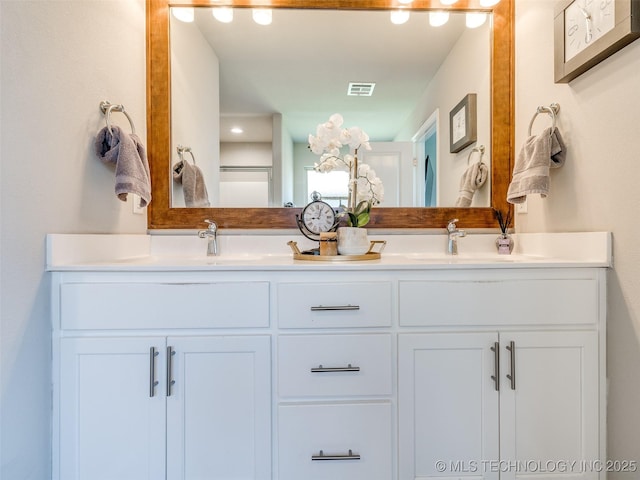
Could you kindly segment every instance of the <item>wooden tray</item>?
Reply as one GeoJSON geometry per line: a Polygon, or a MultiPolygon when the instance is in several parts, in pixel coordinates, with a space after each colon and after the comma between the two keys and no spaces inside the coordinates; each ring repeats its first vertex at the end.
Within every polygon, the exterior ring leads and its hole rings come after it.
{"type": "Polygon", "coordinates": [[[294,260],[314,261],[333,262],[355,261],[372,260],[380,259],[381,255],[380,252],[369,252],[361,255],[315,255],[298,253],[294,253],[293,256],[294,260]]]}
{"type": "Polygon", "coordinates": [[[294,260],[312,261],[333,262],[356,261],[380,260],[382,251],[386,245],[386,241],[382,240],[375,240],[370,242],[370,246],[369,251],[364,254],[356,255],[321,255],[303,254],[299,249],[296,241],[290,241],[287,243],[293,251],[293,256],[294,260]],[[379,251],[373,251],[376,245],[381,245],[379,251]]]}

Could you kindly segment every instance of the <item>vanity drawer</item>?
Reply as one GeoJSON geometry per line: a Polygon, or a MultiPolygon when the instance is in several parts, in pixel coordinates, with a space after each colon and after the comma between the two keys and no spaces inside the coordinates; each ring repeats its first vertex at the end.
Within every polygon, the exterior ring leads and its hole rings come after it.
{"type": "Polygon", "coordinates": [[[399,321],[401,326],[451,326],[474,325],[506,326],[513,325],[562,325],[595,324],[598,318],[599,292],[597,279],[589,277],[578,278],[543,277],[534,279],[514,278],[492,279],[437,279],[426,281],[400,281],[399,286],[399,321]]]}
{"type": "Polygon", "coordinates": [[[279,480],[388,480],[392,478],[392,416],[390,402],[377,403],[284,405],[279,406],[279,480]],[[335,456],[335,459],[322,459],[320,451],[325,456],[335,456]]]}
{"type": "Polygon", "coordinates": [[[280,283],[277,288],[278,321],[281,328],[324,328],[347,327],[369,327],[390,326],[392,317],[391,298],[391,282],[347,282],[343,283],[280,283]]]}
{"type": "Polygon", "coordinates": [[[278,360],[279,396],[284,397],[339,396],[392,395],[392,383],[391,336],[387,334],[359,334],[357,335],[334,335],[280,336],[278,340],[278,360]]]}
{"type": "Polygon", "coordinates": [[[265,327],[269,326],[269,282],[223,282],[218,283],[67,283],[60,286],[61,329],[127,329],[150,328],[212,328],[265,327]]]}

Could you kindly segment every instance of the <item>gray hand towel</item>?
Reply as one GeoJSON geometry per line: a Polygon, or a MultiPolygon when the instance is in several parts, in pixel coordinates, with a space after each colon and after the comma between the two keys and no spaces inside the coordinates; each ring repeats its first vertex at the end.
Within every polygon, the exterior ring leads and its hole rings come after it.
{"type": "Polygon", "coordinates": [[[199,167],[183,160],[181,160],[173,166],[173,175],[174,181],[182,184],[185,203],[185,207],[209,207],[210,204],[203,174],[199,167]]]}
{"type": "Polygon", "coordinates": [[[488,167],[482,162],[478,162],[468,167],[461,177],[459,193],[459,196],[455,204],[456,207],[467,207],[471,205],[475,191],[484,185],[488,176],[488,167]]]}
{"type": "Polygon", "coordinates": [[[115,193],[120,200],[126,201],[128,193],[140,195],[140,207],[146,207],[151,200],[151,187],[149,166],[145,149],[137,135],[125,133],[120,127],[112,126],[112,135],[105,126],[98,134],[95,140],[95,152],[102,161],[116,165],[115,174],[116,178],[115,185],[115,193]]]}
{"type": "Polygon", "coordinates": [[[559,131],[550,127],[537,136],[531,136],[527,139],[518,155],[514,168],[513,177],[508,189],[507,201],[513,204],[524,203],[527,195],[539,193],[543,199],[549,194],[549,173],[551,168],[559,168],[564,164],[566,157],[566,148],[559,131]]]}

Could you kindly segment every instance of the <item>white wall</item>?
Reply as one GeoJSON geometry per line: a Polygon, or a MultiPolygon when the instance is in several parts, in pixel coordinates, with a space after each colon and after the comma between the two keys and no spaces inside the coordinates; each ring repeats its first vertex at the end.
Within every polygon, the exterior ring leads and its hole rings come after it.
{"type": "Polygon", "coordinates": [[[281,153],[280,157],[281,161],[282,189],[281,204],[278,206],[283,206],[288,203],[294,202],[294,149],[293,140],[286,125],[287,120],[281,117],[282,120],[281,127],[282,125],[280,139],[281,153]]]}
{"type": "MultiPolygon", "coordinates": [[[[538,105],[560,104],[559,126],[567,146],[567,163],[551,175],[550,195],[545,199],[533,195],[528,201],[528,214],[516,216],[516,224],[518,232],[613,231],[614,267],[609,273],[608,310],[608,367],[609,389],[608,413],[609,459],[640,460],[640,385],[638,373],[640,369],[640,232],[638,180],[640,176],[640,98],[639,92],[640,66],[640,41],[636,41],[568,84],[553,84],[553,14],[555,2],[544,0],[516,0],[516,144],[519,148],[526,136],[529,122],[538,105]]],[[[608,478],[612,480],[637,478],[637,473],[611,473],[608,478]]],[[[549,119],[537,118],[533,131],[549,125],[549,119]]]]}
{"type": "MultiPolygon", "coordinates": [[[[7,480],[41,480],[50,478],[51,366],[48,278],[44,270],[44,237],[49,232],[82,232],[143,233],[146,229],[146,215],[132,215],[132,202],[119,202],[114,193],[114,170],[99,161],[93,153],[93,138],[105,122],[98,104],[104,99],[123,104],[133,119],[140,137],[146,140],[145,117],[145,0],[60,0],[20,1],[4,0],[0,2],[1,39],[0,118],[1,145],[0,234],[1,259],[0,326],[1,368],[0,401],[1,424],[0,477],[7,480]]],[[[112,114],[113,122],[129,128],[124,115],[112,114]]]]}
{"type": "Polygon", "coordinates": [[[273,161],[272,144],[268,142],[225,142],[220,145],[220,153],[221,157],[220,162],[222,166],[249,166],[272,167],[273,161]]]}

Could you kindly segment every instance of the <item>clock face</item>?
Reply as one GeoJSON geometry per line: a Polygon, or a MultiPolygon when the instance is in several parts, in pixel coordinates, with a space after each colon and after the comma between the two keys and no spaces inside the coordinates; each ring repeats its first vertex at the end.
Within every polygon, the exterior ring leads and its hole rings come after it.
{"type": "Polygon", "coordinates": [[[336,220],[336,215],[334,209],[328,204],[322,201],[315,201],[308,204],[302,211],[302,220],[306,228],[312,233],[317,234],[330,231],[335,226],[336,220]]]}
{"type": "Polygon", "coordinates": [[[596,40],[615,27],[615,0],[576,0],[565,9],[564,15],[565,57],[565,62],[572,58],[595,42],[596,40]]]}

